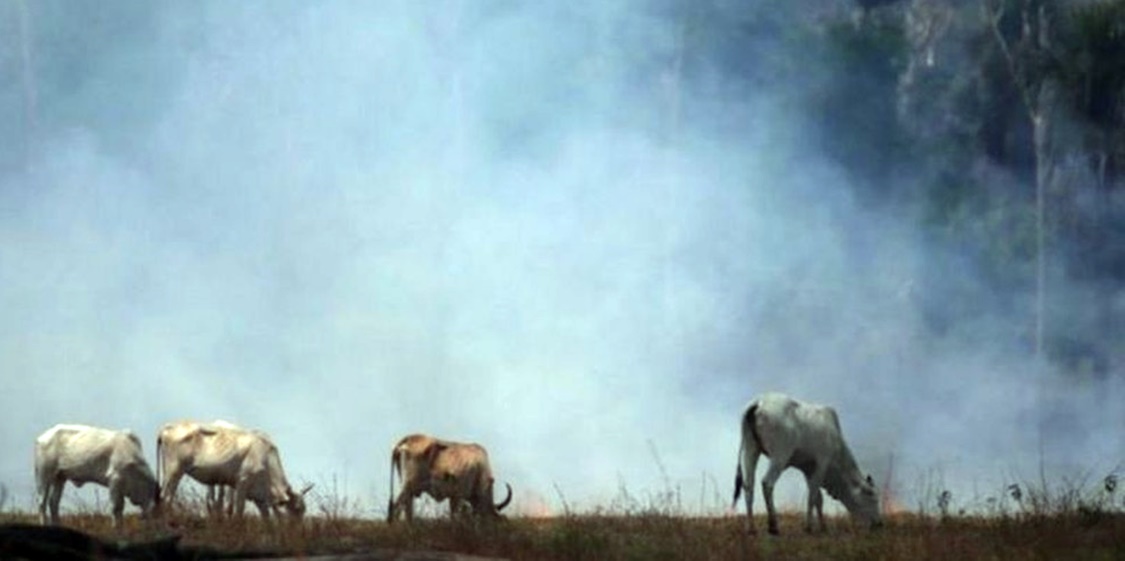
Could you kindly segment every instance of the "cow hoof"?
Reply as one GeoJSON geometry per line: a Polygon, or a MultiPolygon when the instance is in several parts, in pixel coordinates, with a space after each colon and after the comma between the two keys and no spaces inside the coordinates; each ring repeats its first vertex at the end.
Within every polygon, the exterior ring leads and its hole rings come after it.
{"type": "Polygon", "coordinates": [[[771,535],[776,536],[780,535],[779,529],[776,527],[770,527],[767,532],[771,535]]]}

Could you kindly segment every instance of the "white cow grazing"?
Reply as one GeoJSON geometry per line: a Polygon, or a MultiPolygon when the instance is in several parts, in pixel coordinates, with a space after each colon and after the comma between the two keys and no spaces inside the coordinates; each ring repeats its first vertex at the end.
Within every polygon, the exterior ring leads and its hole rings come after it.
{"type": "Polygon", "coordinates": [[[59,505],[65,484],[70,480],[79,488],[88,481],[107,487],[109,491],[115,527],[121,528],[125,498],[140,508],[145,516],[150,516],[159,504],[159,488],[152,472],[144,457],[141,443],[134,433],[80,425],[59,424],[49,429],[37,438],[35,448],[35,472],[40,502],[39,506],[41,523],[59,524],[59,505]],[[46,514],[49,505],[50,517],[46,514]]]}
{"type": "Polygon", "coordinates": [[[162,485],[164,500],[173,501],[180,480],[185,474],[207,486],[229,486],[234,488],[232,511],[240,517],[244,512],[246,499],[254,502],[265,519],[284,506],[293,517],[301,517],[306,509],[304,496],[313,486],[308,484],[300,493],[293,491],[287,480],[281,464],[277,448],[267,434],[258,431],[241,429],[224,422],[205,424],[189,421],[166,424],[159,432],[157,442],[158,467],[163,471],[162,485]]]}
{"type": "MultiPolygon", "coordinates": [[[[222,485],[207,485],[207,496],[206,500],[208,511],[212,513],[224,514],[229,515],[233,513],[234,501],[234,490],[232,486],[222,485]]],[[[250,430],[225,420],[219,419],[211,421],[210,425],[217,427],[238,430],[250,430]]],[[[268,435],[261,433],[264,437],[268,438],[268,435]]]]}
{"type": "Polygon", "coordinates": [[[812,532],[813,512],[815,507],[821,531],[826,529],[822,510],[823,500],[821,488],[843,504],[853,516],[876,526],[881,524],[878,494],[872,479],[862,475],[844,439],[835,410],[828,406],[806,403],[778,393],[767,393],[749,403],[742,417],[740,458],[735,480],[734,505],[744,488],[750,533],[754,532],[752,504],[754,492],[753,484],[758,460],[762,453],[771,459],[762,481],[762,489],[768,514],[768,529],[771,534],[778,534],[778,524],[773,498],[774,486],[783,470],[794,466],[805,474],[808,487],[806,530],[812,532]]]}

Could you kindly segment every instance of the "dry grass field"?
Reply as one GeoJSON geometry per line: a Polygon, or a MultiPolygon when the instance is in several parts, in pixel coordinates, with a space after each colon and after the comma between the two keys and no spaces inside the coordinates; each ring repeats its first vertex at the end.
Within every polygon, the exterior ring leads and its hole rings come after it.
{"type": "MultiPolygon", "coordinates": [[[[200,516],[179,516],[148,527],[135,517],[129,517],[124,532],[116,533],[106,515],[78,514],[63,517],[66,525],[109,540],[147,540],[178,533],[182,547],[206,558],[231,555],[260,556],[303,556],[388,551],[441,551],[512,559],[557,560],[647,560],[810,559],[948,559],[1029,560],[1082,559],[1099,560],[1125,559],[1125,516],[1117,512],[1077,511],[1057,514],[990,517],[925,517],[908,514],[893,515],[883,529],[874,531],[854,527],[844,518],[832,519],[828,534],[805,534],[800,516],[791,513],[782,519],[782,536],[748,535],[744,530],[744,517],[689,517],[658,514],[614,515],[576,515],[548,518],[513,518],[493,523],[431,519],[405,524],[387,525],[381,521],[312,515],[300,523],[284,522],[268,525],[254,515],[241,520],[209,520],[200,516]]],[[[30,514],[5,514],[0,522],[35,522],[30,514]]]]}
{"type": "MultiPolygon", "coordinates": [[[[803,514],[788,512],[781,517],[781,536],[766,535],[764,515],[756,518],[757,535],[747,533],[745,515],[685,516],[668,493],[647,504],[639,502],[588,513],[543,517],[514,516],[498,521],[431,517],[445,508],[424,510],[430,515],[410,523],[387,524],[331,490],[312,497],[309,514],[300,523],[287,519],[265,522],[254,513],[239,519],[205,517],[202,496],[188,493],[160,521],[142,521],[131,508],[122,532],[113,530],[111,519],[101,505],[80,504],[64,511],[63,524],[113,543],[152,541],[178,535],[182,559],[289,557],[382,553],[387,560],[407,552],[445,552],[517,560],[802,560],[806,559],[1005,560],[1125,560],[1125,498],[1116,494],[1116,476],[1109,476],[1102,489],[1089,485],[1058,488],[1052,493],[1037,492],[1033,486],[1009,487],[1009,495],[986,515],[972,515],[947,511],[939,497],[937,509],[924,514],[901,512],[887,516],[885,526],[875,531],[854,525],[846,516],[830,517],[827,534],[807,534],[803,529],[803,514]]],[[[0,512],[0,524],[38,522],[34,513],[10,509],[0,512]]]]}

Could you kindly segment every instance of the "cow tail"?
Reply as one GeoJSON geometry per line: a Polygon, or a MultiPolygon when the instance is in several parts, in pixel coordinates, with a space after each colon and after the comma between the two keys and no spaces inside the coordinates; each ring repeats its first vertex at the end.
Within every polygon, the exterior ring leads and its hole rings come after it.
{"type": "Polygon", "coordinates": [[[734,494],[732,502],[732,508],[736,507],[737,501],[744,487],[743,469],[742,462],[745,443],[746,428],[749,427],[751,435],[759,449],[764,451],[756,426],[756,414],[758,407],[758,403],[754,402],[747,410],[742,420],[742,428],[739,441],[740,443],[736,468],[735,485],[734,494]]]}
{"type": "Polygon", "coordinates": [[[743,486],[743,480],[741,460],[744,447],[740,436],[740,445],[738,455],[736,461],[736,472],[734,486],[734,492],[732,502],[732,509],[736,508],[738,499],[741,493],[743,486]]]}
{"type": "Polygon", "coordinates": [[[34,450],[35,464],[35,470],[36,486],[40,499],[46,496],[47,481],[46,468],[41,458],[40,444],[37,442],[34,450]]]}
{"type": "Polygon", "coordinates": [[[393,519],[394,513],[393,511],[395,498],[394,491],[394,482],[396,469],[399,469],[398,463],[399,451],[397,446],[392,450],[389,473],[389,494],[387,512],[387,519],[390,523],[393,519]]]}
{"type": "Polygon", "coordinates": [[[164,465],[163,444],[163,430],[158,435],[156,445],[156,475],[158,491],[162,491],[163,483],[162,473],[167,470],[164,465]]]}

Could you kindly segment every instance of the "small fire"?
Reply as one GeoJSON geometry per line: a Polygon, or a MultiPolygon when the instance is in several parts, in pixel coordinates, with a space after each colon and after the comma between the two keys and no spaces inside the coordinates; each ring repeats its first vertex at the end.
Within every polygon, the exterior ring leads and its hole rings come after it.
{"type": "Polygon", "coordinates": [[[888,485],[882,489],[880,499],[882,512],[884,516],[889,516],[901,513],[907,510],[904,504],[898,498],[892,487],[888,485]]]}
{"type": "Polygon", "coordinates": [[[550,506],[543,496],[533,491],[523,491],[515,501],[514,509],[517,516],[532,518],[548,518],[554,516],[550,506]]]}

